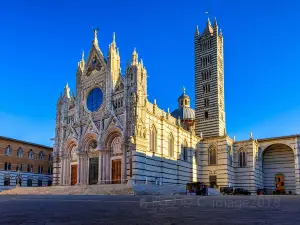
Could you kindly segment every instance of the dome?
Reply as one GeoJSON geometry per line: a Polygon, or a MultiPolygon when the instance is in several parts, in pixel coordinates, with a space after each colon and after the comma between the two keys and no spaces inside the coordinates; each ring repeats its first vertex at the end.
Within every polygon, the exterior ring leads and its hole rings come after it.
{"type": "Polygon", "coordinates": [[[175,110],[170,114],[177,119],[178,117],[182,120],[195,120],[195,112],[192,108],[188,107],[182,107],[184,108],[179,108],[175,110]]]}
{"type": "Polygon", "coordinates": [[[181,99],[186,99],[184,98],[190,99],[188,95],[186,95],[185,91],[183,94],[179,96],[178,101],[181,99]]]}

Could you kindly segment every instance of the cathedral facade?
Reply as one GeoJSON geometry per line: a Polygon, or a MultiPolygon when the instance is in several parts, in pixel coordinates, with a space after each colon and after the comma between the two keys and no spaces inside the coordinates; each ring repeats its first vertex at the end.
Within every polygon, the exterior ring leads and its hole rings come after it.
{"type": "Polygon", "coordinates": [[[121,75],[120,56],[114,35],[105,58],[98,44],[97,30],[94,30],[94,37],[90,51],[86,61],[84,55],[78,65],[76,75],[76,94],[71,94],[67,84],[64,89],[64,93],[59,97],[57,104],[54,155],[53,185],[74,185],[122,183],[132,182],[136,184],[167,184],[182,185],[189,182],[198,181],[206,183],[213,187],[222,187],[227,186],[244,187],[253,192],[264,187],[273,190],[283,189],[294,193],[300,191],[299,174],[299,160],[300,136],[296,135],[274,138],[259,139],[254,140],[251,133],[248,140],[237,141],[226,134],[224,94],[224,79],[223,36],[218,27],[217,20],[212,25],[208,19],[203,32],[199,32],[198,26],[194,35],[195,51],[195,111],[190,106],[190,99],[185,90],[178,99],[178,107],[171,112],[160,109],[155,100],[152,104],[147,98],[147,71],[142,60],[138,59],[138,54],[135,49],[132,54],[131,61],[126,67],[124,74],[121,75]]]}

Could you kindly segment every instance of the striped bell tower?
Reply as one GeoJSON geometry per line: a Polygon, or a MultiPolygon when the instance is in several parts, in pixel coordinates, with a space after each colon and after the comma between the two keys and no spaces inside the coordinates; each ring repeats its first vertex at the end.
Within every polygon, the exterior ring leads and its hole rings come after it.
{"type": "Polygon", "coordinates": [[[196,135],[199,136],[208,137],[223,136],[226,132],[224,96],[224,72],[223,49],[223,39],[222,32],[219,30],[216,18],[212,27],[209,17],[202,35],[199,31],[197,25],[194,42],[195,46],[195,127],[196,135]]]}

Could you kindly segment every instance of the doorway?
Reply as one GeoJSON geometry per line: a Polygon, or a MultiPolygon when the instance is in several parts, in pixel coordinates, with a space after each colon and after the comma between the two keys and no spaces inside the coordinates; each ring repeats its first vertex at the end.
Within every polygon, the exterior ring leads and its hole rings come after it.
{"type": "Polygon", "coordinates": [[[76,165],[71,165],[71,185],[75,185],[77,182],[77,170],[78,166],[76,165]]]}
{"type": "Polygon", "coordinates": [[[263,174],[263,182],[264,188],[266,188],[270,191],[270,195],[273,191],[282,193],[286,192],[290,192],[295,193],[296,189],[295,165],[295,156],[293,150],[289,147],[283,144],[273,144],[266,149],[263,154],[262,170],[263,174]]]}
{"type": "Polygon", "coordinates": [[[112,160],[112,183],[115,184],[120,184],[121,182],[121,159],[115,159],[117,160],[112,160]]]}
{"type": "Polygon", "coordinates": [[[95,184],[99,183],[98,182],[98,172],[99,158],[97,157],[93,157],[95,158],[90,158],[89,161],[89,183],[90,185],[95,184]]]}
{"type": "Polygon", "coordinates": [[[209,176],[209,183],[211,188],[216,188],[217,186],[217,176],[209,176]]]}
{"type": "Polygon", "coordinates": [[[285,191],[284,182],[284,175],[282,174],[276,174],[275,177],[276,192],[281,193],[283,193],[285,191]]]}

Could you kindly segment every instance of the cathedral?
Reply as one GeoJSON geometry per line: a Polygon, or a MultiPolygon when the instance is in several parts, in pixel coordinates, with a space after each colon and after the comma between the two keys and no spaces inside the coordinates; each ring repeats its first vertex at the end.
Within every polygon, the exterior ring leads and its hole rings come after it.
{"type": "Polygon", "coordinates": [[[158,107],[155,100],[151,103],[147,97],[147,71],[143,61],[139,59],[136,49],[133,50],[130,63],[128,63],[123,74],[121,72],[119,50],[117,46],[114,33],[106,58],[98,46],[97,31],[95,28],[91,49],[86,60],[83,53],[76,72],[76,89],[75,94],[71,93],[67,84],[57,102],[54,154],[53,185],[96,185],[131,182],[135,184],[184,185],[189,182],[199,181],[216,188],[229,186],[245,188],[253,193],[260,188],[266,188],[271,191],[282,190],[292,193],[299,193],[300,189],[299,176],[299,161],[300,135],[295,135],[254,140],[250,132],[249,139],[238,141],[226,134],[225,106],[224,101],[224,76],[223,35],[215,19],[212,25],[209,18],[201,33],[197,27],[194,35],[195,89],[195,110],[190,106],[190,99],[185,89],[177,99],[178,105],[177,109],[164,111],[158,107]]]}

